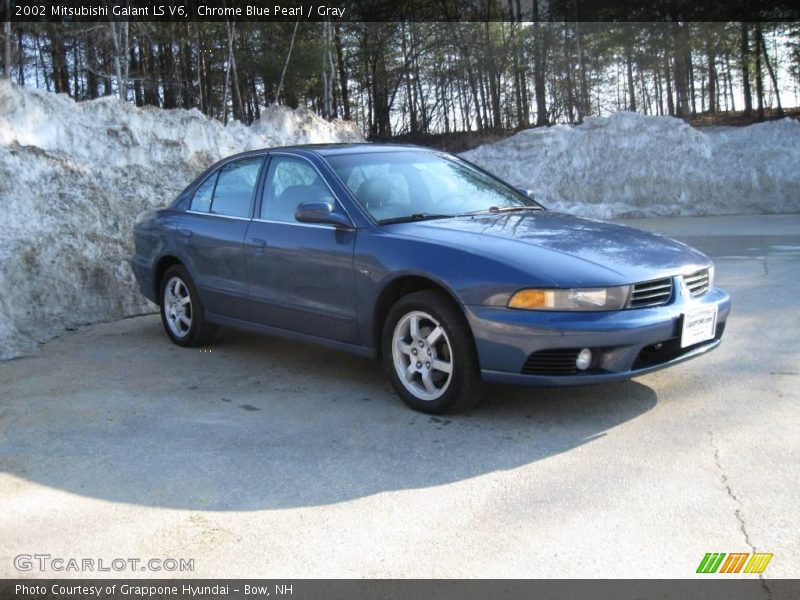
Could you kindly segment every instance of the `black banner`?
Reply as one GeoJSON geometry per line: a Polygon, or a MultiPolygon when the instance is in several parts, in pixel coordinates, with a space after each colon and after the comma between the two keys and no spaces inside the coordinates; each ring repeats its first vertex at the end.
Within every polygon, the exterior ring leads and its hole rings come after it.
{"type": "Polygon", "coordinates": [[[120,579],[76,580],[0,580],[0,598],[23,600],[200,600],[288,599],[295,600],[345,600],[364,599],[387,600],[554,600],[558,599],[595,600],[610,598],[617,600],[757,600],[761,598],[772,600],[800,598],[800,580],[727,579],[714,574],[710,579],[686,580],[301,580],[126,580],[120,579]]]}
{"type": "Polygon", "coordinates": [[[10,15],[5,14],[6,2],[0,2],[1,20],[24,21],[163,21],[183,22],[202,21],[320,21],[328,19],[343,22],[380,21],[518,21],[647,22],[690,21],[747,22],[764,21],[787,22],[800,20],[800,2],[796,0],[730,0],[711,2],[700,0],[516,0],[510,3],[506,0],[11,0],[10,15]]]}

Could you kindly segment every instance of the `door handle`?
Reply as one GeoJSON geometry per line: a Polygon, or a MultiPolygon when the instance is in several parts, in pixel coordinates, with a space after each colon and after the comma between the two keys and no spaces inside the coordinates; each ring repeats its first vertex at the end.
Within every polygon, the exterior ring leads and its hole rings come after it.
{"type": "Polygon", "coordinates": [[[254,248],[253,249],[256,254],[263,254],[266,248],[267,244],[266,240],[258,238],[249,238],[248,241],[249,245],[254,248]]]}
{"type": "Polygon", "coordinates": [[[192,231],[188,229],[182,228],[178,230],[178,232],[181,237],[188,238],[192,237],[192,231]]]}

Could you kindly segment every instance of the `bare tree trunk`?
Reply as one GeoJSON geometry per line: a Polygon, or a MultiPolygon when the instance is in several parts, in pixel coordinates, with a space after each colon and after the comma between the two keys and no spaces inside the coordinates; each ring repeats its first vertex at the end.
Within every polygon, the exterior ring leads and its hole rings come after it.
{"type": "Polygon", "coordinates": [[[510,46],[512,49],[512,70],[514,81],[514,94],[516,113],[516,123],[517,127],[522,127],[523,119],[522,94],[522,87],[520,75],[520,67],[519,54],[517,50],[518,43],[517,41],[518,35],[517,31],[516,16],[514,12],[514,7],[513,0],[508,0],[509,7],[510,29],[509,35],[510,39],[510,46]]]}
{"type": "Polygon", "coordinates": [[[375,138],[382,140],[386,140],[391,137],[391,98],[392,94],[386,57],[382,50],[388,39],[388,31],[384,23],[370,23],[367,37],[368,47],[372,49],[373,58],[370,65],[371,71],[375,138]]]}
{"type": "Polygon", "coordinates": [[[256,86],[256,80],[254,75],[250,75],[249,79],[250,93],[253,106],[254,116],[256,120],[260,119],[261,114],[256,86]]]}
{"type": "Polygon", "coordinates": [[[673,23],[675,33],[674,38],[675,48],[673,56],[674,82],[677,104],[677,116],[684,119],[690,117],[690,110],[688,94],[687,59],[686,55],[688,51],[688,32],[686,24],[673,23]]]}
{"type": "Polygon", "coordinates": [[[348,90],[348,80],[343,53],[341,39],[339,33],[339,26],[337,23],[334,33],[334,40],[336,48],[339,77],[339,83],[341,92],[341,96],[343,108],[343,118],[347,120],[351,120],[351,111],[348,90]]]}
{"type": "Polygon", "coordinates": [[[124,22],[122,30],[123,32],[123,53],[122,55],[125,59],[123,70],[123,78],[125,89],[125,99],[127,99],[127,90],[130,72],[130,65],[128,60],[130,45],[130,39],[129,34],[130,26],[130,22],[124,22]]]}
{"type": "Polygon", "coordinates": [[[783,116],[783,113],[778,86],[777,78],[771,63],[764,39],[763,34],[762,27],[759,22],[756,27],[756,34],[758,38],[758,44],[762,51],[767,70],[771,80],[776,97],[777,110],[778,116],[783,116]]]}
{"type": "Polygon", "coordinates": [[[76,99],[81,99],[80,80],[79,73],[82,69],[81,61],[78,50],[78,46],[77,42],[72,45],[72,52],[73,86],[72,84],[73,96],[76,99]]]}
{"type": "Polygon", "coordinates": [[[210,103],[208,91],[206,87],[209,81],[207,73],[205,58],[205,49],[200,37],[199,28],[195,23],[195,35],[197,51],[197,73],[198,77],[197,81],[199,104],[200,111],[206,114],[210,114],[210,103]]]}
{"type": "Polygon", "coordinates": [[[45,88],[48,92],[51,91],[51,84],[46,65],[44,57],[44,52],[40,40],[40,38],[37,34],[35,37],[35,42],[40,66],[42,70],[45,88]]]}
{"type": "Polygon", "coordinates": [[[534,66],[534,88],[537,111],[536,125],[541,126],[548,125],[549,121],[547,113],[546,98],[546,90],[545,71],[547,47],[544,42],[541,25],[538,19],[538,2],[534,0],[534,54],[533,58],[534,66]]]}
{"type": "Polygon", "coordinates": [[[24,35],[22,30],[18,30],[17,35],[18,51],[18,75],[17,79],[20,86],[25,86],[25,60],[24,35]]]}
{"type": "Polygon", "coordinates": [[[228,104],[228,96],[230,85],[231,58],[230,54],[230,45],[228,59],[226,62],[225,78],[223,87],[222,108],[223,124],[227,126],[228,104]]]}
{"type": "MultiPolygon", "coordinates": [[[[725,59],[726,67],[728,88],[726,92],[726,97],[730,96],[730,101],[731,109],[734,113],[736,110],[734,95],[733,84],[732,72],[730,64],[730,58],[729,54],[726,54],[726,61],[725,59]]],[[[727,105],[726,108],[727,111],[727,105]]]]}
{"type": "Polygon", "coordinates": [[[11,65],[11,5],[10,0],[5,0],[5,8],[6,20],[4,23],[4,43],[3,78],[10,79],[11,65]]]}
{"type": "Polygon", "coordinates": [[[54,88],[56,93],[63,93],[70,94],[70,82],[67,61],[67,53],[62,32],[52,29],[49,34],[51,63],[51,67],[53,75],[54,88]]]}
{"type": "MultiPolygon", "coordinates": [[[[573,77],[573,73],[574,69],[570,54],[571,50],[566,52],[566,56],[564,72],[564,76],[566,91],[566,97],[565,106],[567,113],[568,119],[570,123],[575,123],[575,113],[574,115],[575,99],[573,77]]],[[[563,44],[565,48],[569,48],[568,25],[566,22],[563,27],[563,44]]]]}
{"type": "Polygon", "coordinates": [[[709,41],[707,48],[708,68],[708,84],[707,88],[708,98],[708,113],[713,114],[717,113],[718,108],[716,100],[717,87],[716,58],[715,50],[709,41]]]}
{"type": "Polygon", "coordinates": [[[139,50],[138,54],[140,66],[142,74],[143,102],[146,105],[157,106],[161,106],[160,97],[158,91],[158,79],[155,55],[152,41],[148,38],[140,37],[138,46],[139,50]]]}
{"type": "MultiPolygon", "coordinates": [[[[691,110],[691,114],[694,115],[697,113],[696,106],[696,92],[695,85],[694,68],[692,60],[691,49],[689,48],[688,35],[687,33],[687,40],[685,60],[686,60],[686,70],[688,77],[690,96],[691,110]]],[[[688,23],[684,25],[688,30],[688,23]]]]}
{"type": "Polygon", "coordinates": [[[327,119],[330,118],[331,96],[331,82],[328,69],[328,57],[329,51],[328,38],[329,40],[328,31],[330,22],[327,19],[322,21],[322,67],[321,72],[322,84],[322,116],[327,119]]]}
{"type": "MultiPolygon", "coordinates": [[[[429,125],[429,119],[430,113],[426,101],[426,97],[422,88],[422,78],[420,74],[418,55],[415,55],[413,62],[415,75],[413,88],[414,90],[414,99],[418,106],[417,110],[418,114],[418,119],[420,119],[422,131],[428,131],[429,125]]],[[[412,39],[412,45],[416,44],[416,33],[412,39]]],[[[416,31],[412,28],[412,32],[416,31]]]]}
{"type": "Polygon", "coordinates": [[[580,95],[578,109],[578,118],[579,122],[583,121],[584,117],[588,115],[590,111],[590,96],[588,86],[582,40],[582,35],[580,29],[580,22],[576,21],[576,39],[578,59],[579,75],[579,83],[580,95]]]}
{"type": "Polygon", "coordinates": [[[160,79],[163,89],[163,107],[169,109],[177,108],[177,104],[178,92],[176,88],[178,84],[177,78],[175,74],[175,63],[172,40],[171,39],[165,42],[159,42],[158,47],[158,70],[160,74],[160,79]]]}
{"type": "Polygon", "coordinates": [[[654,82],[654,86],[656,97],[658,115],[663,117],[664,113],[663,92],[661,73],[660,67],[656,67],[655,74],[654,82]]]}
{"type": "Polygon", "coordinates": [[[643,99],[642,106],[645,114],[649,115],[654,113],[652,106],[652,102],[647,83],[644,70],[639,66],[638,71],[642,91],[640,95],[643,99]]]}
{"type": "Polygon", "coordinates": [[[752,96],[750,78],[750,53],[749,44],[748,27],[746,23],[741,23],[741,62],[744,105],[744,114],[749,117],[752,113],[752,96]]]}
{"type": "Polygon", "coordinates": [[[470,128],[469,124],[470,120],[469,115],[470,111],[469,102],[463,81],[459,81],[458,90],[459,113],[461,116],[461,131],[468,131],[470,128]]]}
{"type": "Polygon", "coordinates": [[[488,85],[488,91],[491,103],[492,115],[492,123],[494,128],[498,129],[502,127],[502,122],[500,102],[500,87],[494,50],[492,41],[490,35],[490,22],[484,21],[484,37],[486,45],[487,53],[488,85]]]}
{"type": "Polygon", "coordinates": [[[333,118],[333,96],[335,72],[335,68],[333,60],[333,26],[330,20],[326,19],[323,23],[323,46],[322,69],[323,95],[323,117],[327,119],[333,118]]]}
{"type": "Polygon", "coordinates": [[[129,62],[133,75],[131,85],[133,95],[133,99],[136,106],[140,107],[145,105],[145,98],[143,88],[143,68],[142,53],[140,47],[132,45],[129,52],[129,62]]]}
{"type": "Polygon", "coordinates": [[[761,42],[760,38],[757,34],[755,37],[755,68],[756,84],[757,106],[757,117],[759,121],[763,121],[764,117],[763,79],[762,77],[761,58],[761,42]]]}
{"type": "Polygon", "coordinates": [[[409,116],[408,129],[409,133],[416,133],[419,128],[417,109],[417,104],[415,94],[416,90],[412,80],[412,69],[409,59],[409,55],[407,39],[407,28],[408,24],[403,24],[401,31],[401,51],[403,56],[404,66],[404,71],[403,78],[405,90],[407,107],[405,111],[409,116]]]}
{"type": "MultiPolygon", "coordinates": [[[[517,37],[517,41],[515,49],[515,53],[517,57],[516,62],[519,74],[519,85],[521,93],[522,107],[522,112],[520,120],[520,127],[528,127],[530,120],[530,112],[527,77],[525,65],[527,61],[525,57],[524,42],[520,32],[517,37]]],[[[516,7],[517,21],[521,26],[523,17],[521,0],[515,0],[516,7]]]]}
{"type": "Polygon", "coordinates": [[[243,121],[243,109],[237,68],[236,64],[234,48],[235,26],[235,22],[232,21],[228,23],[228,43],[230,68],[232,75],[232,83],[233,91],[232,98],[234,103],[233,106],[234,119],[243,121]]]}
{"type": "Polygon", "coordinates": [[[632,49],[629,41],[626,41],[625,48],[626,69],[629,100],[628,105],[628,110],[632,112],[636,112],[637,108],[635,94],[635,90],[633,74],[633,68],[632,49]]]}
{"type": "Polygon", "coordinates": [[[97,67],[97,54],[92,33],[86,33],[84,49],[87,67],[86,78],[87,96],[90,100],[98,97],[98,79],[96,71],[97,67]]]}
{"type": "Polygon", "coordinates": [[[296,35],[299,22],[299,17],[295,24],[291,40],[290,45],[282,71],[277,90],[275,97],[275,101],[279,103],[280,101],[280,96],[282,89],[286,71],[289,63],[294,45],[296,35]]]}
{"type": "Polygon", "coordinates": [[[114,49],[113,58],[114,66],[118,89],[118,95],[123,100],[127,100],[128,68],[128,40],[129,22],[121,22],[118,27],[115,21],[109,20],[109,28],[114,49]],[[124,56],[125,67],[123,72],[122,60],[124,56]]]}
{"type": "Polygon", "coordinates": [[[196,94],[195,92],[193,67],[194,61],[192,56],[191,37],[191,26],[187,23],[184,27],[185,34],[179,39],[182,88],[182,97],[181,99],[183,108],[188,109],[194,107],[196,94]]]}
{"type": "Polygon", "coordinates": [[[491,110],[490,104],[490,100],[486,86],[484,74],[484,70],[479,67],[478,72],[478,83],[481,101],[483,123],[485,128],[490,129],[494,126],[493,125],[488,112],[491,110]]]}
{"type": "Polygon", "coordinates": [[[667,111],[670,116],[675,116],[675,107],[673,97],[672,83],[670,67],[669,60],[665,59],[666,64],[665,65],[666,89],[667,101],[667,111]]]}

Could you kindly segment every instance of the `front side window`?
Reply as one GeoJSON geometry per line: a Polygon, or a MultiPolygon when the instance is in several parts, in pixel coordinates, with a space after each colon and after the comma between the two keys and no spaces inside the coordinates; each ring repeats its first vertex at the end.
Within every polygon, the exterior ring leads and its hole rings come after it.
{"type": "Polygon", "coordinates": [[[249,218],[250,214],[251,201],[263,160],[261,156],[236,161],[228,164],[221,169],[211,204],[211,214],[249,218]]]}
{"type": "Polygon", "coordinates": [[[305,160],[286,156],[275,156],[270,161],[261,204],[260,218],[264,220],[294,223],[297,206],[304,202],[324,201],[333,204],[334,199],[329,189],[315,168],[305,160]]]}
{"type": "Polygon", "coordinates": [[[358,202],[378,221],[388,221],[421,215],[452,216],[499,209],[538,208],[538,204],[508,185],[477,168],[457,158],[431,152],[407,151],[333,155],[326,158],[339,177],[348,187],[358,202]]]}

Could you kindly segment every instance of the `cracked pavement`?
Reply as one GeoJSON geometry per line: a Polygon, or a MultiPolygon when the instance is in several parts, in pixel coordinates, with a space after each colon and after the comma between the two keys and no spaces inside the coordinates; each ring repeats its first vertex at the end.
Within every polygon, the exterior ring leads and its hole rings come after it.
{"type": "Polygon", "coordinates": [[[76,576],[80,573],[17,572],[12,557],[24,552],[67,557],[194,558],[196,577],[692,577],[705,552],[770,552],[775,554],[764,575],[764,598],[771,594],[778,578],[800,578],[800,513],[797,490],[800,479],[800,307],[800,215],[631,220],[626,222],[684,240],[709,253],[716,260],[718,284],[732,293],[733,309],[721,348],[702,358],[622,384],[568,389],[492,388],[485,402],[468,414],[435,418],[408,411],[395,396],[376,362],[310,346],[225,330],[209,352],[179,349],[167,342],[155,315],[84,327],[44,345],[32,356],[0,364],[0,577],[76,576]]]}

